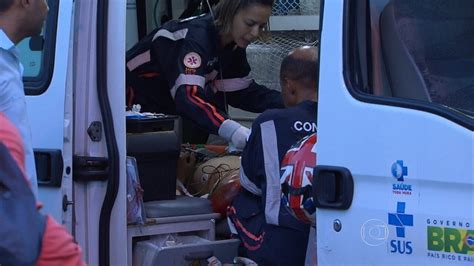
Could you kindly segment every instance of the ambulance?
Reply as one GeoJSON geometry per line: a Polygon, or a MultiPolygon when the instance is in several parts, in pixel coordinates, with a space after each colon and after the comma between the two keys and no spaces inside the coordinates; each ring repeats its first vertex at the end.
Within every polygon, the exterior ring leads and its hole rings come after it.
{"type": "MultiPolygon", "coordinates": [[[[274,15],[270,20],[270,30],[288,36],[299,30],[306,35],[316,33],[320,63],[319,78],[317,164],[313,178],[313,198],[317,205],[316,226],[317,261],[319,265],[404,265],[441,264],[474,265],[474,16],[474,6],[471,0],[434,1],[426,0],[276,0],[274,15]],[[317,7],[313,13],[305,13],[311,5],[317,7]]],[[[176,19],[191,1],[75,0],[48,0],[50,10],[42,36],[25,40],[19,46],[25,71],[24,80],[38,174],[39,199],[44,205],[43,212],[50,213],[66,227],[83,249],[85,261],[90,265],[132,265],[132,255],[138,236],[163,234],[167,230],[127,224],[125,76],[125,52],[146,31],[152,29],[165,14],[176,19]]],[[[215,215],[187,226],[203,225],[195,230],[208,233],[200,235],[213,240],[215,215]]],[[[237,113],[238,120],[251,123],[256,114],[237,113]]],[[[202,252],[193,257],[199,259],[202,252]]]]}
{"type": "Polygon", "coordinates": [[[318,208],[316,212],[317,230],[317,254],[319,265],[346,264],[383,265],[424,265],[431,264],[472,265],[474,261],[474,132],[474,72],[473,33],[474,27],[472,12],[474,8],[472,1],[372,0],[368,1],[325,1],[321,28],[319,88],[317,162],[315,174],[318,208]]]}

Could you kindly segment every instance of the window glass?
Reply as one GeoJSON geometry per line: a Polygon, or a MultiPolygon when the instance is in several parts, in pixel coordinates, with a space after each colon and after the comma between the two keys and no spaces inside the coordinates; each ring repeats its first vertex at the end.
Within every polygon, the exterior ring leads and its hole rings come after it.
{"type": "Polygon", "coordinates": [[[59,0],[48,0],[49,10],[41,35],[24,39],[24,40],[17,45],[20,52],[20,59],[24,68],[23,79],[25,86],[25,94],[30,95],[38,95],[43,93],[48,87],[52,77],[54,66],[54,58],[58,10],[59,0]]]}
{"type": "Polygon", "coordinates": [[[368,20],[367,27],[369,37],[367,41],[369,78],[369,93],[396,98],[410,99],[433,103],[455,110],[468,117],[474,118],[474,16],[474,1],[470,0],[456,1],[456,5],[448,5],[443,1],[421,0],[369,0],[370,6],[366,15],[368,20]]]}
{"type": "Polygon", "coordinates": [[[20,51],[21,56],[20,60],[23,65],[24,69],[24,73],[23,74],[24,78],[38,78],[41,72],[43,53],[43,48],[39,51],[33,51],[30,47],[30,42],[34,42],[34,39],[30,38],[27,38],[20,42],[17,46],[20,51]]]}

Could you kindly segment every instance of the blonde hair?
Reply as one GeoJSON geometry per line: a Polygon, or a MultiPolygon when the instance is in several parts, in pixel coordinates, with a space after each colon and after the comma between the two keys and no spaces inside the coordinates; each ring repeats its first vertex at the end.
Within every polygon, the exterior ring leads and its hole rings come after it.
{"type": "Polygon", "coordinates": [[[220,0],[214,10],[214,22],[219,31],[221,35],[225,35],[230,33],[232,29],[232,25],[234,16],[241,10],[247,8],[252,5],[260,5],[272,7],[274,0],[220,0]]]}

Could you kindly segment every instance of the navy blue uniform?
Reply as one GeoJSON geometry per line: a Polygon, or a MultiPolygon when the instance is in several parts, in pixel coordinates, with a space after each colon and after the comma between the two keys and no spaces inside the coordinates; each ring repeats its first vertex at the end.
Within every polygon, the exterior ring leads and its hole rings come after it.
{"type": "Polygon", "coordinates": [[[281,191],[280,180],[282,165],[282,160],[288,150],[303,137],[316,132],[317,102],[305,101],[294,107],[278,110],[268,110],[258,117],[253,124],[251,134],[242,155],[241,177],[241,184],[244,189],[233,201],[228,214],[235,228],[247,251],[247,256],[255,261],[260,265],[300,265],[304,264],[309,231],[309,226],[297,220],[281,203],[281,191]]]}
{"type": "Polygon", "coordinates": [[[179,21],[171,21],[165,24],[162,28],[156,29],[127,52],[127,105],[140,104],[143,111],[158,112],[169,114],[178,114],[193,121],[201,128],[210,133],[217,134],[220,126],[228,117],[225,111],[227,104],[252,112],[261,112],[270,108],[283,108],[283,102],[280,93],[257,84],[249,77],[250,67],[247,61],[245,49],[237,47],[232,43],[225,47],[221,46],[221,39],[210,15],[203,15],[198,17],[179,21]],[[225,100],[222,92],[226,93],[225,100]]]}

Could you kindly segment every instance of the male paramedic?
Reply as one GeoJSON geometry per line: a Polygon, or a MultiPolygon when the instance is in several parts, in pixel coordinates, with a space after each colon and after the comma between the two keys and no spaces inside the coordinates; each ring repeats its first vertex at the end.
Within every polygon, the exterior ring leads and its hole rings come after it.
{"type": "MultiPolygon", "coordinates": [[[[253,260],[260,265],[304,265],[305,259],[309,229],[309,225],[297,220],[281,203],[281,192],[280,179],[282,166],[282,160],[289,148],[305,136],[316,132],[318,81],[317,51],[315,47],[304,46],[293,50],[282,62],[280,76],[282,94],[286,109],[275,109],[264,112],[253,123],[248,142],[243,151],[241,163],[240,179],[243,189],[228,208],[229,224],[232,232],[239,237],[243,244],[244,256],[253,260]]],[[[295,166],[293,172],[299,169],[295,166]]]]}
{"type": "Polygon", "coordinates": [[[37,181],[35,164],[31,138],[31,134],[27,111],[23,84],[22,80],[23,70],[18,51],[15,46],[24,38],[40,34],[48,11],[48,6],[45,0],[0,0],[0,112],[3,112],[19,129],[23,142],[27,176],[34,194],[37,195],[37,181]]]}

